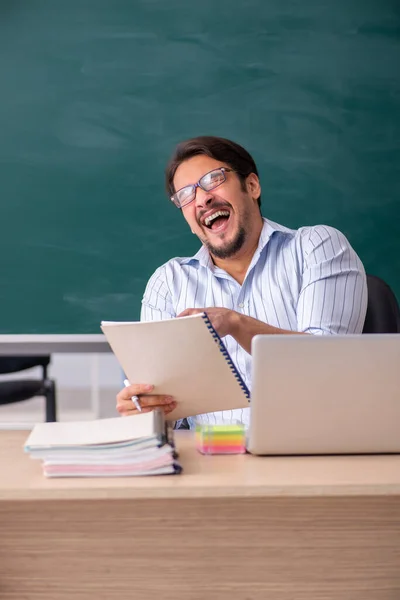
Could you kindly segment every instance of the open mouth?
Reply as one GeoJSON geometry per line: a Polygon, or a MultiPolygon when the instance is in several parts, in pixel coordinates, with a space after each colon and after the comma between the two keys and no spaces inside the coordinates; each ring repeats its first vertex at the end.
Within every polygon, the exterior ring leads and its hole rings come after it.
{"type": "Polygon", "coordinates": [[[230,217],[230,211],[226,210],[219,210],[208,216],[203,220],[203,225],[208,229],[214,231],[214,232],[221,231],[226,228],[228,222],[230,217]]]}

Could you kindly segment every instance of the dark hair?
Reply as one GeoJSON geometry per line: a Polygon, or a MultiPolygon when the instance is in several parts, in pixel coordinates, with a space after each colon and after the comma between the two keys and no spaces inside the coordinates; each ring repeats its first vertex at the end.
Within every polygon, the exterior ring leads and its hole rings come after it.
{"type": "MultiPolygon", "coordinates": [[[[172,196],[175,192],[173,181],[176,171],[183,162],[197,155],[205,155],[229,165],[237,174],[239,178],[243,189],[245,190],[245,180],[250,173],[255,173],[258,177],[258,171],[253,158],[242,146],[230,140],[223,138],[211,136],[199,136],[179,143],[167,165],[165,173],[166,184],[166,188],[168,196],[172,196]]],[[[258,205],[261,206],[261,195],[258,199],[258,205]]]]}

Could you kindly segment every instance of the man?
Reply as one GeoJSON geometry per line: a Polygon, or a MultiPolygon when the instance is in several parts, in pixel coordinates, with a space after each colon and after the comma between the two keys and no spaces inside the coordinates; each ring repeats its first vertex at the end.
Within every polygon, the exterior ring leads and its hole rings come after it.
{"type": "MultiPolygon", "coordinates": [[[[142,302],[141,320],[157,320],[183,316],[205,311],[227,348],[246,384],[250,386],[251,360],[251,340],[255,334],[301,334],[330,335],[362,332],[367,306],[366,278],[362,263],[343,234],[333,228],[321,225],[292,230],[263,218],[260,211],[261,189],[257,168],[250,154],[235,142],[216,137],[198,137],[179,144],[166,169],[166,182],[169,197],[182,212],[193,233],[201,240],[202,247],[194,257],[172,259],[157,269],[148,282],[142,302]]],[[[174,398],[151,394],[152,386],[135,383],[122,390],[117,397],[117,409],[123,415],[137,414],[137,410],[130,398],[138,394],[144,412],[160,405],[168,415],[175,407],[174,398]]],[[[226,418],[248,423],[250,411],[246,408],[200,416],[201,420],[215,422],[226,418]]]]}

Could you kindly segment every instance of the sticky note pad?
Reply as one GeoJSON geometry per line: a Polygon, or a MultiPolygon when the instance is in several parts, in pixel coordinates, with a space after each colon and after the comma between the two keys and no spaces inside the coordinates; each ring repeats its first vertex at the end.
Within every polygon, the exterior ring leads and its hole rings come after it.
{"type": "Polygon", "coordinates": [[[204,454],[240,454],[246,452],[245,443],[245,428],[243,424],[240,423],[236,424],[196,424],[195,437],[196,435],[196,447],[198,451],[204,454]]]}

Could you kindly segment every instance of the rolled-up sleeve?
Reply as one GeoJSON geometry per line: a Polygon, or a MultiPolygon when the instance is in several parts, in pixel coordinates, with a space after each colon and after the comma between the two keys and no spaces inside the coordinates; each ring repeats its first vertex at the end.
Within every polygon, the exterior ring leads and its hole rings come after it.
{"type": "Polygon", "coordinates": [[[339,231],[331,227],[320,225],[305,230],[301,238],[301,250],[303,262],[303,272],[302,283],[297,307],[298,331],[320,335],[362,333],[367,307],[367,287],[365,271],[359,258],[344,235],[339,231]]]}

